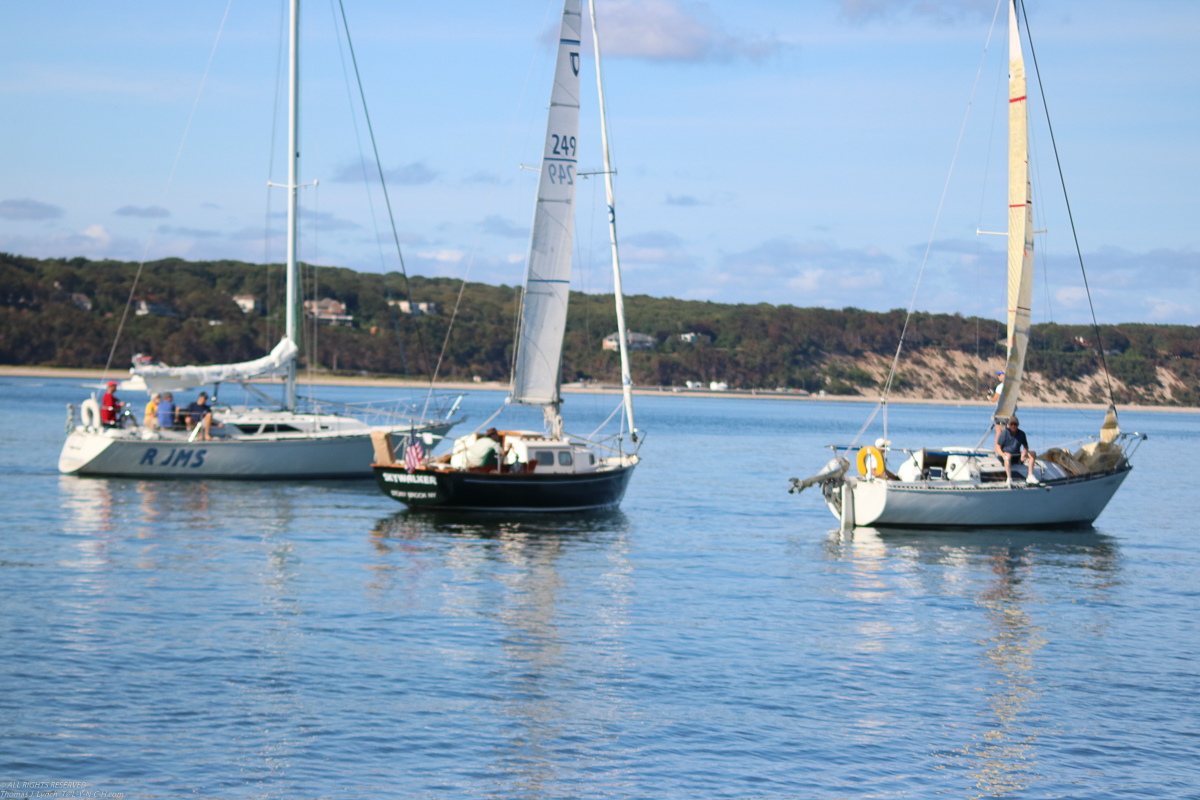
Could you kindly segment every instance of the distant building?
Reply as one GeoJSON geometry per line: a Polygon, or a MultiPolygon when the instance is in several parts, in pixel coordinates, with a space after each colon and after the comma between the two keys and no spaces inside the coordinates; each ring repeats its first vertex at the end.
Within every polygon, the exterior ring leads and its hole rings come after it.
{"type": "Polygon", "coordinates": [[[176,317],[176,312],[169,305],[148,300],[143,299],[137,301],[135,308],[135,314],[139,316],[150,315],[172,317],[176,317]]]}
{"type": "MultiPolygon", "coordinates": [[[[627,334],[627,346],[629,350],[653,350],[656,345],[656,341],[653,337],[643,334],[630,331],[627,334]]],[[[615,351],[619,349],[619,334],[615,332],[604,338],[602,345],[603,350],[611,350],[615,351]]]]}
{"type": "Polygon", "coordinates": [[[304,312],[307,317],[314,318],[319,322],[326,322],[332,325],[345,326],[351,325],[353,317],[347,314],[345,304],[330,298],[324,298],[318,301],[309,300],[304,302],[304,312]]]}
{"type": "Polygon", "coordinates": [[[232,299],[239,307],[243,313],[261,313],[262,305],[258,298],[253,295],[235,295],[232,299]]]}
{"type": "Polygon", "coordinates": [[[432,302],[410,302],[406,300],[389,300],[388,303],[404,314],[409,314],[413,316],[430,315],[434,315],[438,314],[438,307],[436,303],[432,302]]]}
{"type": "Polygon", "coordinates": [[[725,391],[729,388],[727,382],[722,382],[712,381],[709,385],[710,391],[725,391]]]}
{"type": "Polygon", "coordinates": [[[696,332],[679,333],[679,340],[684,343],[703,345],[711,343],[712,339],[709,335],[696,332]]]}
{"type": "Polygon", "coordinates": [[[81,310],[88,311],[92,311],[92,302],[86,295],[79,293],[73,293],[71,296],[71,300],[74,305],[81,310]]]}

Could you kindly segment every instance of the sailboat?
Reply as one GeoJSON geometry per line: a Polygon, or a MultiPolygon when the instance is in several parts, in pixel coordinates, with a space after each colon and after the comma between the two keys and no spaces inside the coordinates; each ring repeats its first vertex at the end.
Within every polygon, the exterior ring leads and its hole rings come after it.
{"type": "MultiPolygon", "coordinates": [[[[994,447],[980,447],[991,431],[975,447],[948,446],[902,449],[907,457],[894,473],[886,466],[891,447],[886,435],[871,445],[833,445],[834,458],[816,475],[804,480],[791,479],[790,493],[819,485],[829,508],[845,529],[857,526],[956,527],[1052,526],[1090,524],[1098,517],[1132,470],[1130,458],[1146,435],[1120,431],[1115,405],[1109,406],[1098,437],[1038,454],[1032,473],[1025,465],[1012,464],[1012,478],[994,447]]],[[[1029,169],[1026,76],[1014,0],[1009,1],[1009,170],[1008,203],[1007,362],[992,422],[1003,425],[1016,414],[1030,330],[1034,243],[1031,182],[1029,169]]],[[[886,409],[886,392],[880,403],[886,409]]]]}
{"type": "Polygon", "coordinates": [[[374,449],[373,438],[401,432],[421,437],[430,446],[441,440],[459,420],[452,420],[461,396],[446,410],[444,397],[420,409],[403,407],[362,409],[360,416],[348,415],[349,407],[300,400],[296,392],[297,314],[299,306],[299,278],[297,262],[298,146],[299,0],[290,1],[288,211],[287,215],[286,334],[267,356],[253,361],[226,365],[174,367],[136,360],[129,383],[148,392],[182,391],[212,385],[214,402],[221,383],[234,383],[271,404],[267,407],[214,405],[210,439],[202,439],[199,424],[190,431],[141,427],[127,411],[115,424],[102,424],[95,395],[80,404],[78,417],[74,405],[68,406],[67,435],[58,461],[59,472],[82,475],[151,478],[225,478],[258,479],[370,478],[374,449]],[[277,401],[251,385],[252,379],[284,376],[283,400],[277,401]]]}
{"type": "Polygon", "coordinates": [[[499,454],[494,463],[472,466],[471,449],[489,435],[477,433],[457,439],[451,452],[436,459],[423,458],[419,445],[399,448],[407,455],[403,464],[390,457],[397,448],[383,446],[373,470],[383,493],[413,509],[438,509],[539,512],[589,511],[615,508],[620,502],[639,458],[640,433],[634,425],[632,391],[616,231],[615,208],[594,0],[590,4],[601,116],[601,131],[622,377],[622,431],[627,424],[633,449],[626,452],[623,435],[601,439],[565,434],[561,412],[561,358],[567,315],[574,230],[574,212],[579,124],[582,11],[580,0],[566,0],[564,5],[520,316],[512,382],[506,403],[542,408],[545,430],[489,431],[499,454]]]}

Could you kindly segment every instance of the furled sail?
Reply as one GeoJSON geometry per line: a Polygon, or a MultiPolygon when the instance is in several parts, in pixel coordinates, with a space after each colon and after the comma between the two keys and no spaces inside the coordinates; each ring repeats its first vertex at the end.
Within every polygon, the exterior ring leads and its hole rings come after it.
{"type": "Polygon", "coordinates": [[[1025,71],[1018,29],[1014,0],[1009,4],[1009,140],[1007,338],[1008,353],[1003,386],[994,415],[995,419],[1007,419],[1015,414],[1022,378],[1030,330],[1034,249],[1030,173],[1028,159],[1028,127],[1025,71]]]}
{"type": "Polygon", "coordinates": [[[554,81],[551,95],[546,138],[540,173],[518,338],[518,345],[511,395],[511,402],[546,405],[559,403],[560,363],[566,320],[572,258],[580,87],[580,43],[581,23],[580,0],[565,0],[554,81]]]}
{"type": "Polygon", "coordinates": [[[154,392],[187,390],[224,382],[246,380],[250,378],[268,376],[284,370],[293,360],[297,352],[296,344],[285,336],[275,347],[270,354],[255,360],[233,364],[202,366],[169,367],[163,366],[142,366],[131,368],[131,373],[144,379],[147,391],[154,392]]]}

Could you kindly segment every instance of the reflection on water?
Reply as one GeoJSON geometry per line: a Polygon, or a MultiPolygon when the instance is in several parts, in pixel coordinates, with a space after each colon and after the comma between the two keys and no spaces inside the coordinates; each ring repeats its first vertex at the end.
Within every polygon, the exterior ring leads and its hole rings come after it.
{"type": "MultiPolygon", "coordinates": [[[[620,676],[628,666],[623,637],[634,590],[629,552],[630,521],[620,511],[572,516],[411,513],[402,511],[377,521],[370,534],[376,553],[408,563],[413,581],[423,581],[423,574],[441,567],[452,576],[443,590],[441,612],[452,617],[484,616],[495,625],[501,660],[495,665],[505,743],[494,756],[493,768],[506,788],[494,792],[497,797],[555,795],[586,763],[562,752],[562,742],[584,731],[595,736],[594,717],[621,713],[622,700],[598,694],[581,706],[563,687],[578,680],[581,665],[601,673],[620,676]],[[588,550],[592,563],[599,548],[602,564],[589,585],[579,585],[579,552],[588,550]],[[563,575],[563,561],[574,561],[571,581],[563,575]],[[587,641],[577,639],[580,626],[589,630],[587,641]],[[436,564],[429,556],[430,545],[437,549],[436,564]]],[[[386,561],[377,570],[372,590],[381,593],[396,588],[397,565],[386,561]]],[[[465,668],[473,653],[445,648],[442,655],[447,666],[465,668]]]]}
{"type": "MultiPolygon", "coordinates": [[[[1053,594],[1055,602],[1103,601],[1120,580],[1121,556],[1115,539],[1095,532],[985,530],[956,532],[859,528],[851,532],[832,531],[824,546],[828,556],[850,562],[853,581],[846,595],[862,603],[878,603],[908,589],[906,575],[919,574],[920,591],[963,597],[985,612],[981,625],[959,631],[964,638],[983,646],[977,680],[987,706],[976,713],[987,719],[986,732],[949,751],[949,765],[965,769],[980,796],[999,796],[1027,789],[1040,779],[1038,739],[1052,724],[1037,703],[1045,688],[1039,684],[1038,652],[1050,642],[1035,610],[1053,594]],[[920,570],[897,569],[907,564],[920,570]]],[[[859,624],[859,650],[882,650],[892,629],[880,620],[868,620],[859,624]]]]}

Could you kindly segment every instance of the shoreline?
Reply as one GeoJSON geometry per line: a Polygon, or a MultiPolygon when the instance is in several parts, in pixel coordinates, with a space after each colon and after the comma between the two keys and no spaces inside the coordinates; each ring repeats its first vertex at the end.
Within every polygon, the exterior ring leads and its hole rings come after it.
{"type": "MultiPolygon", "coordinates": [[[[807,395],[769,390],[732,390],[718,391],[677,387],[640,387],[633,390],[635,396],[692,397],[795,401],[845,402],[875,404],[879,398],[867,395],[807,395]]],[[[306,378],[298,374],[296,383],[300,386],[331,386],[428,390],[427,382],[391,378],[342,376],[306,378]]],[[[61,378],[87,380],[102,380],[106,373],[100,369],[14,366],[0,364],[0,377],[61,378]]],[[[891,397],[888,404],[899,405],[929,405],[991,407],[991,403],[981,400],[934,398],[891,397]]],[[[507,391],[509,384],[498,382],[439,382],[436,391],[507,391]]],[[[621,395],[621,389],[617,385],[572,383],[561,386],[562,394],[596,394],[621,395]]],[[[1048,402],[1030,399],[1021,404],[1027,408],[1061,408],[1105,410],[1108,405],[1101,403],[1048,402]]],[[[1118,404],[1118,409],[1130,411],[1154,411],[1178,413],[1200,413],[1200,407],[1156,405],[1118,404]]],[[[109,371],[108,376],[118,380],[127,380],[128,373],[109,371]]],[[[280,379],[250,381],[257,384],[281,384],[280,379]]]]}

